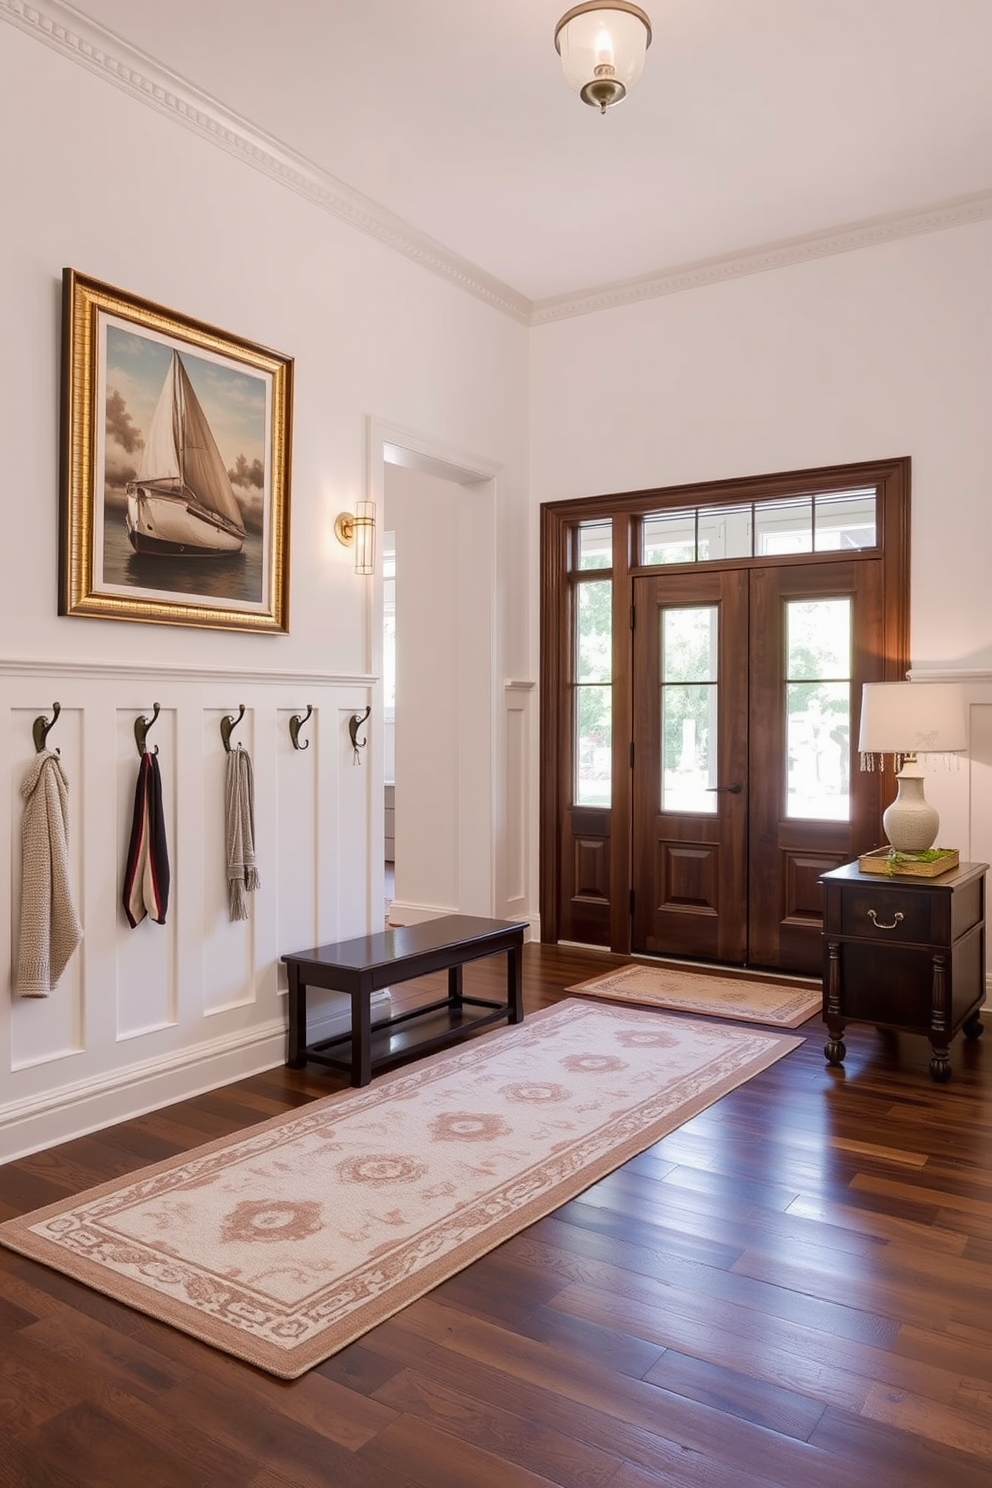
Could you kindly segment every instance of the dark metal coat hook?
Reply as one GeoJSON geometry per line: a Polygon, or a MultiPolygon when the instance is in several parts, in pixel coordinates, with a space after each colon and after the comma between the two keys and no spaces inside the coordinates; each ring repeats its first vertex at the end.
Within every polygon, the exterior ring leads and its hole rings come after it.
{"type": "MultiPolygon", "coordinates": [[[[36,752],[41,753],[47,749],[47,735],[54,726],[59,716],[61,710],[59,702],[55,701],[53,705],[53,717],[49,720],[43,715],[38,716],[33,723],[32,731],[36,752]]],[[[56,748],[55,753],[61,752],[56,748]]]]}
{"type": "Polygon", "coordinates": [[[367,738],[361,740],[357,739],[358,730],[363,726],[370,716],[371,712],[371,705],[361,715],[353,714],[349,721],[349,730],[352,746],[356,754],[367,744],[367,738]]]}
{"type": "Polygon", "coordinates": [[[220,729],[225,751],[231,752],[230,736],[233,730],[239,725],[245,714],[245,705],[240,703],[237,718],[229,715],[221,719],[220,729]]]}
{"type": "Polygon", "coordinates": [[[309,740],[301,743],[299,739],[299,733],[301,728],[313,714],[313,706],[308,703],[305,715],[292,715],[289,720],[289,730],[294,749],[303,750],[309,748],[309,740]]]}
{"type": "MultiPolygon", "coordinates": [[[[156,702],[153,706],[153,713],[151,719],[143,716],[136,719],[134,725],[134,733],[139,755],[143,755],[146,751],[146,739],[147,733],[159,717],[160,705],[156,702]]],[[[157,744],[153,753],[159,753],[157,744]]]]}

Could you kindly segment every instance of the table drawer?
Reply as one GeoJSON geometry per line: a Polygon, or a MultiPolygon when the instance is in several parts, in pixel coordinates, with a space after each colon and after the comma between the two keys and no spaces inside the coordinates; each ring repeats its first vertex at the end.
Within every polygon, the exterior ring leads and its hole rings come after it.
{"type": "Polygon", "coordinates": [[[848,887],[843,896],[841,911],[841,930],[843,934],[870,940],[902,941],[917,944],[928,944],[932,938],[931,899],[921,892],[894,890],[887,886],[883,891],[872,885],[848,887]]]}

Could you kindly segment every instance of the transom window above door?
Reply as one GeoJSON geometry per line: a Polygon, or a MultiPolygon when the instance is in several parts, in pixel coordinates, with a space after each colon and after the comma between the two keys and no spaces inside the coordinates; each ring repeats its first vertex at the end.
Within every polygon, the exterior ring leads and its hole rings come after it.
{"type": "Polygon", "coordinates": [[[877,546],[876,491],[875,487],[792,496],[778,500],[727,505],[698,505],[645,514],[640,522],[640,562],[646,566],[712,562],[811,553],[873,549],[877,546]]]}

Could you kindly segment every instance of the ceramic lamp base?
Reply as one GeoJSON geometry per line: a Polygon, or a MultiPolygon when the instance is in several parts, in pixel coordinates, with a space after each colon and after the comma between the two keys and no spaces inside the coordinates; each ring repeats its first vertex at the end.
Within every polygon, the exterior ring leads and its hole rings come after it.
{"type": "Polygon", "coordinates": [[[898,787],[897,797],[883,813],[883,825],[890,845],[899,852],[923,852],[930,848],[936,840],[939,824],[939,816],[936,810],[927,803],[924,797],[924,779],[918,763],[906,763],[897,775],[898,787]]]}

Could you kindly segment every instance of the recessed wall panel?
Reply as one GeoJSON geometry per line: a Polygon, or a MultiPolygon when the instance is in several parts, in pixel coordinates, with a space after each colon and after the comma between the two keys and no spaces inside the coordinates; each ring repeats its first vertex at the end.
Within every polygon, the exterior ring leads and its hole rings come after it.
{"type": "MultiPolygon", "coordinates": [[[[202,956],[202,1009],[205,1016],[238,1006],[250,1005],[255,999],[252,936],[257,894],[274,891],[275,867],[270,858],[267,864],[262,842],[256,842],[261,888],[247,895],[248,920],[230,920],[227,863],[225,795],[228,760],[220,734],[221,718],[237,715],[237,708],[204,712],[203,755],[204,793],[201,828],[202,896],[200,905],[202,956]]],[[[239,743],[254,757],[254,712],[250,708],[231,737],[232,750],[239,743]]]]}
{"type": "MultiPolygon", "coordinates": [[[[79,945],[48,998],[21,998],[15,991],[21,924],[24,799],[20,787],[35,757],[31,728],[36,717],[53,718],[53,708],[39,697],[37,706],[10,710],[10,735],[12,754],[9,813],[11,959],[8,984],[10,991],[10,1068],[14,1070],[58,1060],[81,1051],[83,1044],[83,946],[79,945]]],[[[82,847],[85,822],[82,794],[83,748],[82,711],[63,707],[47,741],[48,749],[59,749],[61,766],[68,782],[68,842],[71,891],[76,911],[85,923],[84,884],[82,870],[82,847]]]]}
{"type": "MultiPolygon", "coordinates": [[[[117,870],[113,890],[113,910],[105,904],[105,911],[115,915],[117,927],[116,960],[116,1039],[128,1040],[178,1023],[177,969],[178,883],[183,847],[177,827],[177,763],[175,710],[163,708],[147,742],[150,749],[157,748],[171,881],[164,925],[156,922],[147,913],[133,929],[129,924],[122,900],[140,764],[134,733],[134,724],[138,709],[117,710],[117,870]]],[[[94,987],[92,995],[103,997],[107,989],[94,987]]],[[[140,716],[150,716],[151,706],[140,716]]]]}
{"type": "MultiPolygon", "coordinates": [[[[319,944],[319,928],[317,914],[317,876],[319,828],[318,765],[320,757],[320,714],[317,710],[300,730],[299,739],[306,748],[293,748],[288,723],[294,712],[300,717],[300,710],[280,711],[277,735],[277,823],[276,860],[273,889],[278,905],[278,956],[319,944]]],[[[285,969],[280,963],[279,985],[282,990],[286,985],[285,969]]]]}

